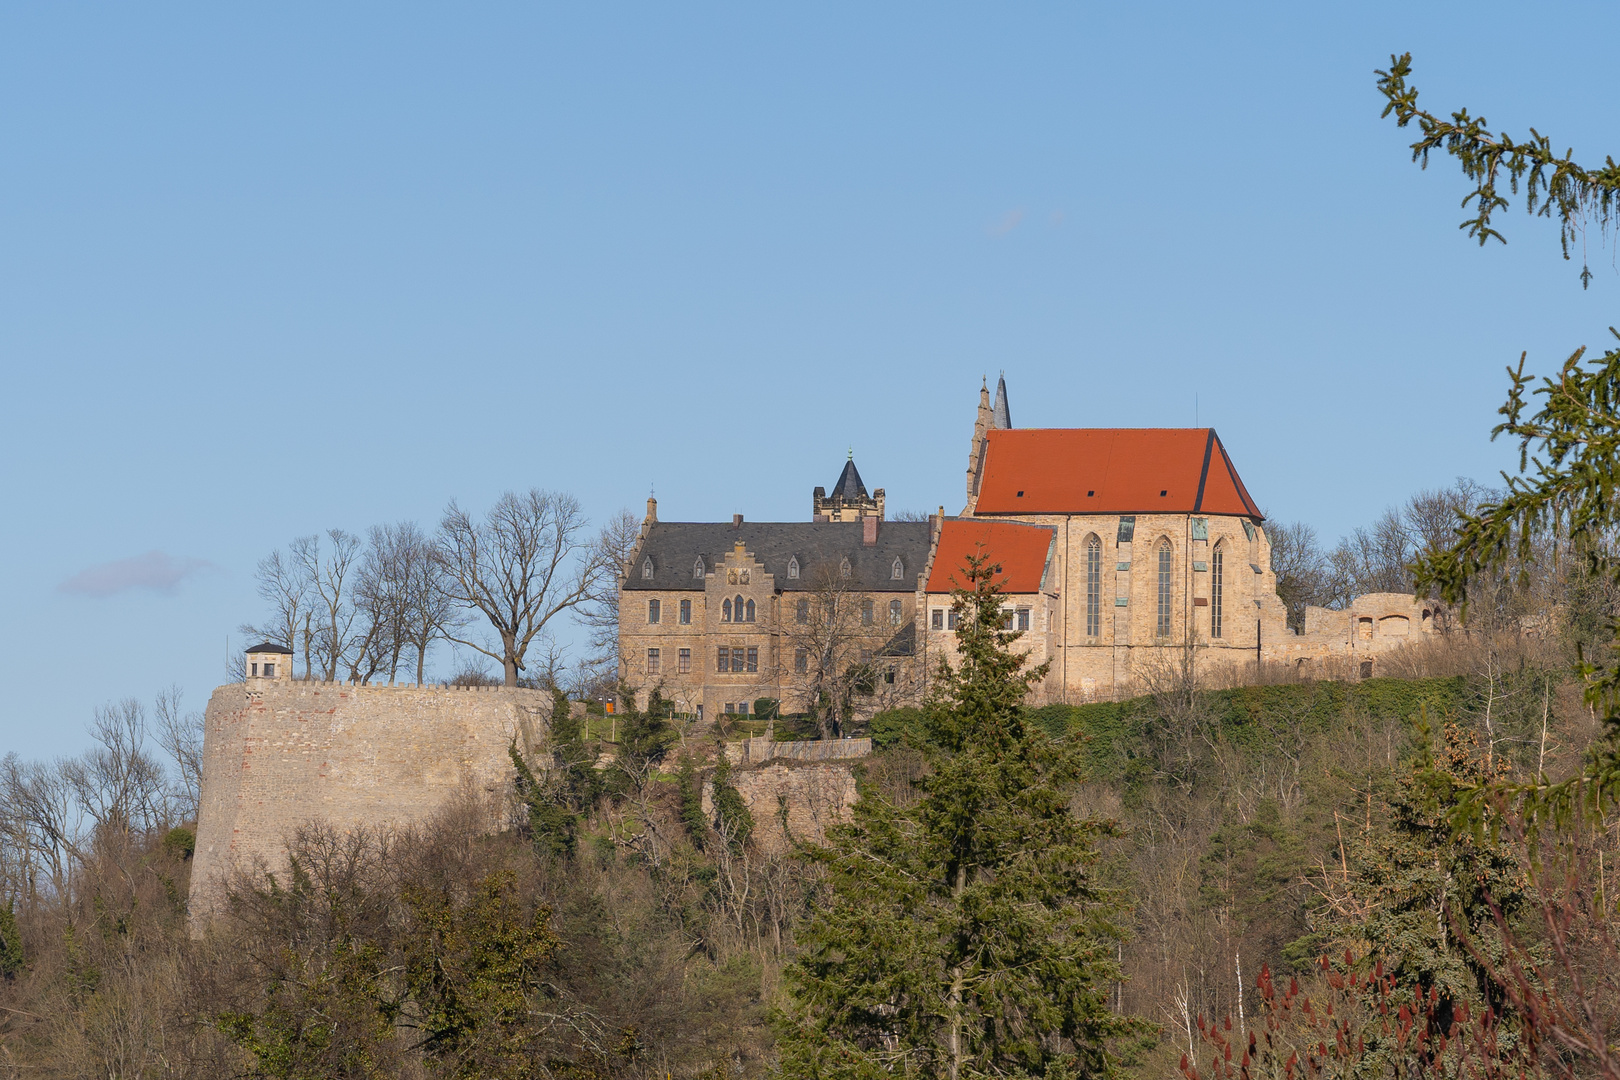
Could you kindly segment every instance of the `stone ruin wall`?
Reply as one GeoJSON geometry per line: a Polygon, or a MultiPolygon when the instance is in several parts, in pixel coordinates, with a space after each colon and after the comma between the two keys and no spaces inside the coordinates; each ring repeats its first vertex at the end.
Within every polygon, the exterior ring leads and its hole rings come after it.
{"type": "Polygon", "coordinates": [[[210,909],[223,876],[256,864],[281,865],[285,838],[298,827],[318,819],[342,829],[399,826],[422,820],[463,789],[485,796],[502,791],[513,779],[507,748],[515,735],[526,753],[549,731],[550,694],[542,691],[500,687],[389,686],[256,679],[217,688],[205,711],[202,787],[191,889],[191,912],[200,917],[210,909]]]}
{"type": "MultiPolygon", "coordinates": [[[[754,820],[754,837],[765,851],[777,853],[788,851],[792,841],[824,843],[829,826],[850,820],[857,797],[857,787],[853,770],[858,761],[801,761],[778,759],[761,766],[738,768],[731,772],[729,782],[738,792],[754,820]]],[[[704,813],[713,816],[712,784],[705,784],[702,799],[704,813]]]]}

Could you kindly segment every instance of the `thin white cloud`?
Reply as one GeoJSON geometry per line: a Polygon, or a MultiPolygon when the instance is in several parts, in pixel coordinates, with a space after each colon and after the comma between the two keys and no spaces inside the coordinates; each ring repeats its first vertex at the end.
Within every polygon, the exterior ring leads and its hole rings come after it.
{"type": "Polygon", "coordinates": [[[62,592],[97,597],[107,597],[133,589],[146,589],[165,594],[173,594],[184,580],[201,571],[214,568],[207,560],[184,557],[176,557],[155,549],[144,554],[92,566],[63,581],[57,588],[62,592]]]}
{"type": "Polygon", "coordinates": [[[997,237],[1006,235],[1018,227],[1025,215],[1025,211],[1021,208],[1010,211],[988,228],[989,234],[997,237]]]}

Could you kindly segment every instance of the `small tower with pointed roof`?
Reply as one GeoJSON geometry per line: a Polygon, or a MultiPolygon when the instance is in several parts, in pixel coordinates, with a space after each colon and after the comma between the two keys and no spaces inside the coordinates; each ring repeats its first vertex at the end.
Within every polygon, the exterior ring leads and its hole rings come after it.
{"type": "Polygon", "coordinates": [[[971,514],[976,503],[988,432],[992,430],[1008,430],[1012,429],[1004,372],[999,378],[993,406],[986,379],[982,382],[980,396],[966,475],[967,504],[963,515],[971,514]]]}
{"type": "Polygon", "coordinates": [[[885,490],[880,488],[869,494],[854,463],[851,449],[845,466],[833,488],[830,496],[823,487],[816,487],[813,492],[813,522],[847,522],[872,517],[882,520],[884,514],[885,490]]]}

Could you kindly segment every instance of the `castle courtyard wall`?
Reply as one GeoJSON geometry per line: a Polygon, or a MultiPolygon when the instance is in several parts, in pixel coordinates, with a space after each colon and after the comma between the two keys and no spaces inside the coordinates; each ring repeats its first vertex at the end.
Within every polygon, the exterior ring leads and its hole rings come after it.
{"type": "Polygon", "coordinates": [[[551,696],[543,691],[501,687],[373,686],[274,679],[254,679],[217,688],[205,711],[202,786],[191,890],[193,916],[206,915],[226,874],[256,865],[281,866],[285,838],[301,825],[320,820],[341,829],[402,826],[425,819],[463,789],[485,795],[501,792],[513,778],[508,748],[514,736],[526,753],[548,732],[551,696]]]}

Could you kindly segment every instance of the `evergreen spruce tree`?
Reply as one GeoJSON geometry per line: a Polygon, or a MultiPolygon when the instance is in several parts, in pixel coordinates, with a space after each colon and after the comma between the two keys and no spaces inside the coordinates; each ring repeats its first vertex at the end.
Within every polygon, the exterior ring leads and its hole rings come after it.
{"type": "Polygon", "coordinates": [[[926,712],[931,772],[920,784],[922,798],[901,809],[868,790],[856,806],[853,823],[831,831],[830,846],[819,853],[828,870],[829,896],[801,937],[802,957],[786,972],[790,1001],[780,1016],[782,1073],[796,1080],[904,1075],[962,1080],[971,1076],[1095,1077],[1112,1071],[1108,1041],[1137,1027],[1108,1010],[1108,990],[1121,977],[1114,961],[1120,898],[1092,880],[1097,841],[1111,826],[1073,813],[1070,800],[1081,774],[1079,754],[1024,722],[1028,688],[1046,674],[1010,649],[1018,634],[1007,629],[995,566],[975,556],[966,568],[968,588],[956,593],[958,667],[944,663],[926,712]]]}

